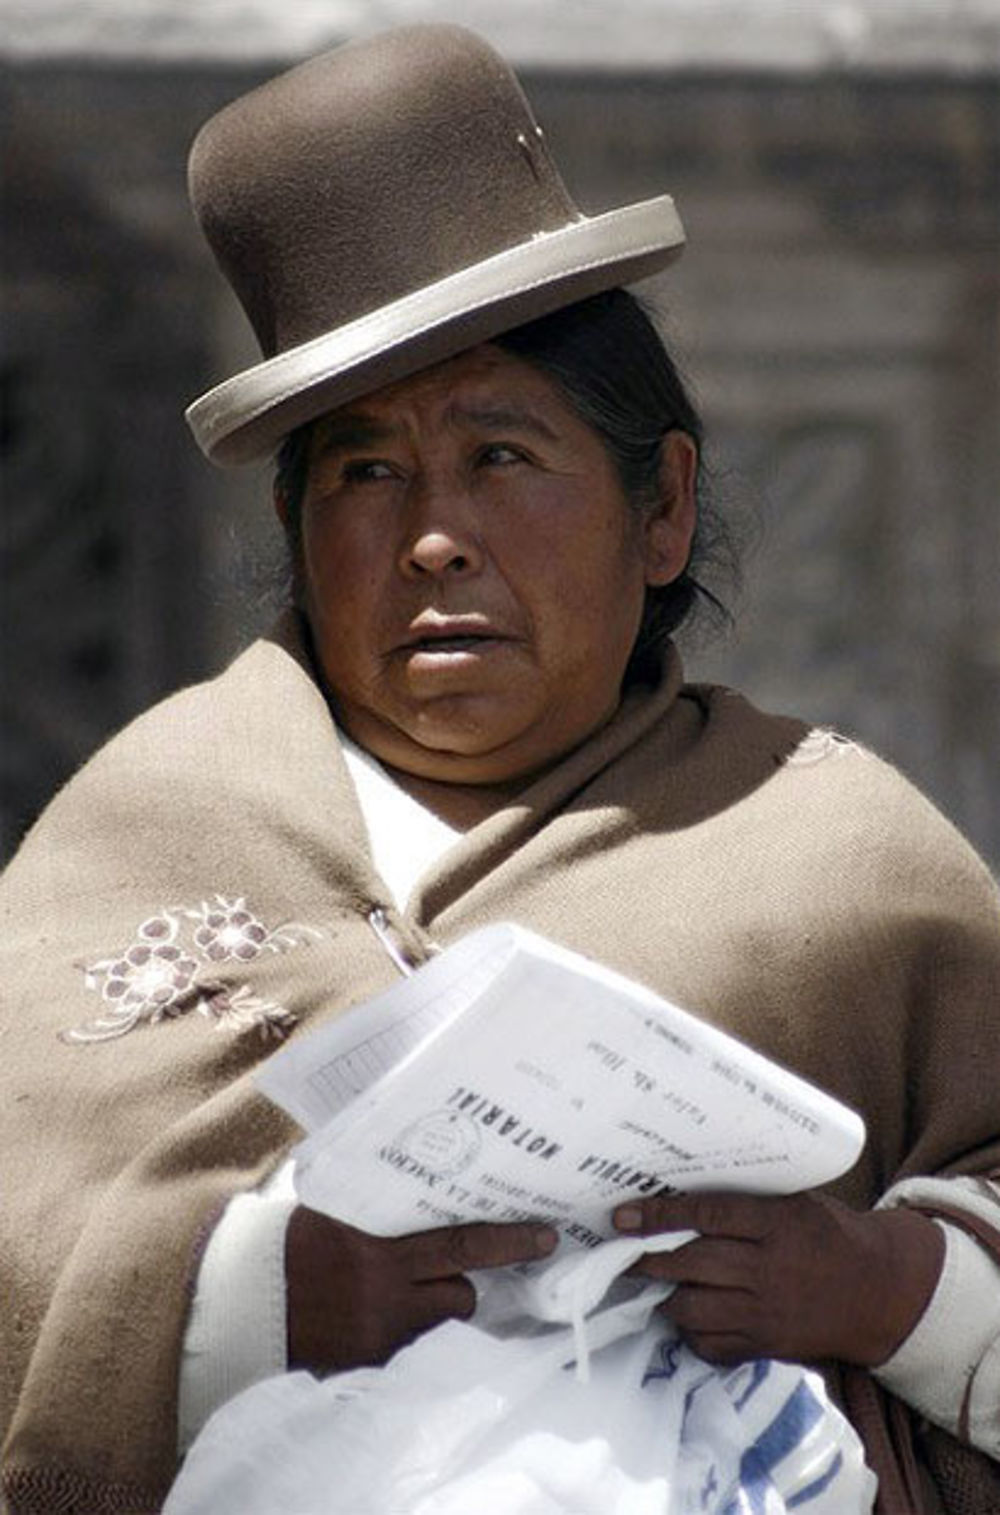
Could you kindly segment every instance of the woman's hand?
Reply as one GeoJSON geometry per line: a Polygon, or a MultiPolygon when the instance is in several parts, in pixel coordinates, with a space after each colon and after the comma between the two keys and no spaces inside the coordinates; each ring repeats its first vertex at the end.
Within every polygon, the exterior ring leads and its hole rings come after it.
{"type": "Polygon", "coordinates": [[[293,1212],[287,1230],[285,1255],[289,1366],[323,1373],[385,1362],[399,1347],[449,1317],[469,1318],[475,1309],[475,1291],[464,1272],[542,1258],[553,1251],[559,1237],[552,1228],[534,1223],[460,1225],[389,1239],[372,1236],[300,1206],[293,1212]]]}
{"type": "Polygon", "coordinates": [[[629,1202],[615,1212],[615,1227],[632,1235],[691,1228],[700,1235],[672,1252],[644,1256],[635,1271],[678,1285],[662,1307],[697,1353],[712,1363],[735,1363],[764,1356],[799,1362],[833,1359],[873,1367],[890,1357],[919,1319],[935,1288],[943,1261],[944,1239],[938,1227],[926,1217],[902,1208],[859,1213],[823,1194],[812,1192],[782,1198],[723,1193],[682,1195],[629,1202]]]}

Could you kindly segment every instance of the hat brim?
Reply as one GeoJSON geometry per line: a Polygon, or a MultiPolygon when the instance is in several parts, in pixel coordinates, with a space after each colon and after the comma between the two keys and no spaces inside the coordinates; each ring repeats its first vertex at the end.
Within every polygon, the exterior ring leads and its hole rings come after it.
{"type": "Polygon", "coordinates": [[[686,237],[670,196],[662,196],[578,221],[515,246],[351,322],[264,361],[214,387],[187,408],[186,417],[200,448],[213,463],[230,467],[270,456],[291,431],[332,409],[589,295],[650,276],[680,255],[686,237]]]}

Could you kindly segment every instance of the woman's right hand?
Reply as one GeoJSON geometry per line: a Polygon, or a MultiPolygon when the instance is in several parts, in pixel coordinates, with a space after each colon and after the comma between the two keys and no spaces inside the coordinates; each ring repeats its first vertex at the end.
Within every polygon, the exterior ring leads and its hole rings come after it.
{"type": "Polygon", "coordinates": [[[447,1318],[470,1318],[477,1298],[465,1272],[539,1259],[552,1253],[559,1237],[551,1227],[537,1223],[457,1225],[393,1238],[374,1237],[301,1206],[292,1213],[287,1230],[285,1255],[289,1368],[305,1368],[318,1374],[385,1362],[397,1349],[447,1318]]]}

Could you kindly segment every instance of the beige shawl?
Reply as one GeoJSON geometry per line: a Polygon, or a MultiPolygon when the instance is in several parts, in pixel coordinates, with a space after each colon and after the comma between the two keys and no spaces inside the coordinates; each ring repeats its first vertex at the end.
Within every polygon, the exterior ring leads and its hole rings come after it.
{"type": "Polygon", "coordinates": [[[4,1488],[15,1515],[156,1511],[175,1471],[178,1356],[198,1250],[226,1198],[270,1172],[296,1133],[252,1086],[252,1072],[283,1035],[298,1034],[390,982],[397,971],[367,919],[379,905],[414,956],[488,921],[510,918],[599,958],[745,1038],[861,1110],[871,1134],[864,1156],[837,1192],[862,1207],[907,1173],[985,1172],[999,1164],[1000,916],[989,875],[953,830],[896,772],[848,742],[761,714],[728,690],[683,686],[676,657],[668,659],[659,688],[629,696],[611,724],[452,848],[422,879],[402,916],[377,875],[328,709],[289,627],[250,648],[220,679],[177,695],[137,721],[92,760],[52,804],[8,871],[2,893],[0,1355],[4,1488]]]}

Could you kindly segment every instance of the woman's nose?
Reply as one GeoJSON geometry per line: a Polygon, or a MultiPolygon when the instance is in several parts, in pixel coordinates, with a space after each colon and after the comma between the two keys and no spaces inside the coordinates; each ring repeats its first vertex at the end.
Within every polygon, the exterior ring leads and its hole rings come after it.
{"type": "Polygon", "coordinates": [[[418,491],[419,497],[411,501],[400,565],[406,574],[413,576],[431,575],[436,576],[475,572],[482,566],[483,551],[471,512],[471,503],[456,490],[425,488],[418,491]]]}

